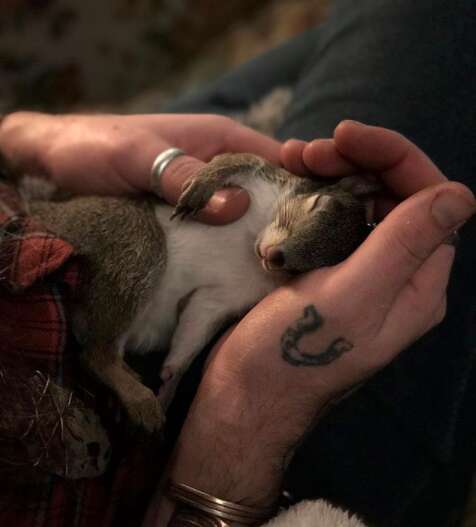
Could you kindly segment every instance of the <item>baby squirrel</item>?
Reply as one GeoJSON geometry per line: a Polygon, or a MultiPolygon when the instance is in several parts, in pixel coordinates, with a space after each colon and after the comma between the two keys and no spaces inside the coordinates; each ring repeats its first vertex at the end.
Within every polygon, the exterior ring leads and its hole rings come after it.
{"type": "Polygon", "coordinates": [[[84,261],[87,275],[73,309],[73,329],[83,348],[82,359],[85,366],[116,393],[133,424],[149,432],[158,431],[162,425],[164,413],[182,373],[226,321],[242,315],[266,295],[295,274],[338,263],[356,249],[369,232],[366,215],[366,203],[379,188],[378,184],[358,176],[346,177],[337,182],[320,179],[303,179],[252,154],[225,154],[216,157],[186,183],[176,209],[162,201],[151,198],[76,197],[65,201],[29,200],[30,211],[55,233],[70,242],[84,261]],[[215,191],[228,185],[241,186],[250,194],[250,206],[246,214],[236,222],[223,226],[204,225],[188,219],[204,207],[215,191]],[[158,398],[122,360],[125,348],[167,352],[161,373],[164,383],[158,398]]]}

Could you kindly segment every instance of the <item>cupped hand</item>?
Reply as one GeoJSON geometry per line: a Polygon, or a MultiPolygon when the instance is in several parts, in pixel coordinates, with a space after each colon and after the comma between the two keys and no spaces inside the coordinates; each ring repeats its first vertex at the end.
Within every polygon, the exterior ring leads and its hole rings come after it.
{"type": "MultiPolygon", "coordinates": [[[[337,128],[333,142],[318,146],[320,156],[326,150],[330,176],[343,167],[346,171],[363,170],[379,171],[396,196],[406,199],[392,209],[353,255],[339,265],[310,272],[278,289],[261,302],[218,344],[182,431],[174,459],[172,478],[229,500],[252,505],[267,505],[277,498],[284,470],[297,445],[320,411],[331,400],[384,367],[412,342],[442,321],[446,311],[446,291],[455,250],[447,240],[476,210],[476,201],[470,190],[461,184],[448,182],[441,172],[417,147],[395,132],[345,122],[337,128]]],[[[160,514],[152,508],[151,517],[160,514]]]]}
{"type": "MultiPolygon", "coordinates": [[[[62,188],[80,194],[107,194],[118,195],[150,191],[150,171],[153,161],[159,153],[171,147],[181,148],[187,154],[171,162],[161,179],[161,195],[172,204],[176,203],[185,180],[199,169],[215,155],[226,152],[252,152],[278,164],[280,143],[240,124],[229,118],[216,115],[185,115],[173,114],[124,116],[116,115],[62,115],[55,116],[37,113],[19,112],[7,116],[0,129],[0,151],[7,162],[14,170],[46,175],[62,188]]],[[[240,189],[228,189],[216,193],[198,219],[213,224],[227,223],[241,217],[247,209],[249,202],[248,195],[240,189]]]]}
{"type": "Polygon", "coordinates": [[[423,152],[402,135],[394,131],[353,121],[342,121],[336,128],[333,139],[319,139],[309,142],[292,139],[283,144],[280,151],[280,163],[290,172],[309,177],[314,174],[330,178],[347,176],[358,173],[367,173],[375,175],[384,183],[386,191],[378,197],[376,213],[377,219],[381,219],[402,200],[427,187],[447,181],[447,179],[423,152]]]}
{"type": "MultiPolygon", "coordinates": [[[[328,383],[336,393],[359,379],[358,370],[362,378],[388,363],[406,346],[442,320],[446,307],[446,288],[454,254],[454,246],[449,242],[454,232],[476,211],[476,201],[471,191],[463,185],[450,182],[421,150],[398,133],[385,129],[344,121],[337,127],[333,139],[301,145],[299,157],[305,160],[305,169],[318,169],[321,175],[338,176],[359,172],[377,172],[396,199],[388,213],[360,247],[346,260],[337,266],[320,269],[302,276],[274,292],[249,313],[227,340],[228,347],[236,340],[245,364],[253,356],[252,349],[280,349],[285,365],[306,366],[325,366],[332,363],[333,352],[322,357],[316,350],[316,343],[322,348],[321,338],[331,344],[346,341],[353,350],[360,338],[364,340],[358,347],[363,349],[362,354],[349,350],[338,352],[340,363],[352,362],[348,380],[345,375],[338,381],[333,374],[328,383]],[[300,327],[309,324],[317,327],[302,334],[303,342],[292,342],[300,327]],[[348,329],[356,338],[336,334],[348,329]],[[294,330],[284,334],[279,328],[294,330]]],[[[241,363],[234,354],[231,367],[223,370],[234,371],[241,363]]],[[[324,367],[318,375],[323,384],[327,383],[324,367]]]]}

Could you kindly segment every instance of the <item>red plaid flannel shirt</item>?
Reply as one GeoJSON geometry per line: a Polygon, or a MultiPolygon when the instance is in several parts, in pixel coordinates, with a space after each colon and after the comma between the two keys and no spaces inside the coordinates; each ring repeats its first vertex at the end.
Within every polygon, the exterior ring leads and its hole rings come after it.
{"type": "MultiPolygon", "coordinates": [[[[12,186],[0,182],[0,359],[8,358],[9,364],[24,363],[47,374],[60,385],[75,388],[78,374],[77,349],[69,330],[68,300],[78,286],[80,273],[71,245],[55,236],[26,214],[20,198],[12,186]]],[[[77,527],[140,526],[145,509],[159,477],[161,464],[158,446],[149,445],[124,448],[119,428],[108,428],[113,450],[113,461],[105,474],[99,478],[70,481],[52,475],[39,473],[34,479],[25,479],[13,487],[0,476],[0,525],[7,527],[77,527]]],[[[99,413],[117,416],[117,410],[106,395],[98,389],[92,405],[99,413]]]]}

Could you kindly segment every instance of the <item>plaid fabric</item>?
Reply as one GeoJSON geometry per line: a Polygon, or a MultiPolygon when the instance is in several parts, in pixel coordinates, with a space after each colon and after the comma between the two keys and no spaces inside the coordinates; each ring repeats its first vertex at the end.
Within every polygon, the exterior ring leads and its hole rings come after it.
{"type": "Polygon", "coordinates": [[[82,378],[77,360],[78,349],[69,329],[68,302],[73,296],[80,280],[80,269],[73,253],[73,247],[46,230],[37,222],[26,214],[24,207],[14,188],[0,181],[0,360],[40,370],[60,385],[71,387],[79,397],[88,393],[88,404],[102,416],[108,430],[113,450],[113,459],[106,473],[99,478],[71,481],[37,471],[11,481],[0,474],[0,525],[20,527],[103,527],[124,525],[139,526],[148,502],[160,475],[161,460],[158,446],[143,444],[137,449],[137,442],[124,440],[124,425],[118,417],[118,408],[106,390],[82,378]]]}

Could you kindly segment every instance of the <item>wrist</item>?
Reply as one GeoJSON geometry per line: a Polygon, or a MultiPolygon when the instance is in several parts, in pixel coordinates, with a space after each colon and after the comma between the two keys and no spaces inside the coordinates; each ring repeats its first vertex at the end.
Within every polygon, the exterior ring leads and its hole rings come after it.
{"type": "Polygon", "coordinates": [[[268,507],[275,503],[281,492],[283,475],[295,449],[325,404],[318,401],[303,406],[299,400],[284,396],[278,402],[274,398],[261,400],[259,393],[251,393],[231,385],[209,385],[217,379],[213,375],[203,380],[200,390],[190,411],[178,442],[174,465],[171,476],[175,482],[187,484],[221,498],[253,507],[268,507]]]}
{"type": "Polygon", "coordinates": [[[189,485],[220,498],[250,506],[265,507],[273,504],[279,495],[281,489],[282,477],[281,462],[282,450],[275,447],[267,437],[265,445],[242,421],[230,422],[227,416],[223,417],[218,412],[213,416],[209,412],[202,413],[199,405],[194,405],[185,424],[177,444],[175,461],[171,474],[172,481],[189,485]]]}

